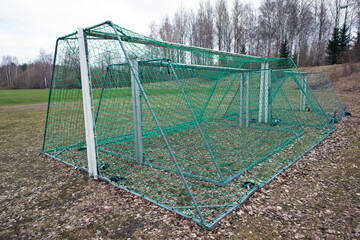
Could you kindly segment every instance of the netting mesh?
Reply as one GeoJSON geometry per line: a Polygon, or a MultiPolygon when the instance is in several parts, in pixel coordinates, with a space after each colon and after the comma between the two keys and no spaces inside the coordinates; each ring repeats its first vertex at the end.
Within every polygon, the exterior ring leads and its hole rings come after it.
{"type": "MultiPolygon", "coordinates": [[[[120,187],[189,218],[210,229],[229,212],[244,201],[257,189],[265,184],[314,146],[333,130],[333,116],[338,121],[343,115],[343,109],[325,75],[299,73],[291,59],[273,59],[245,56],[206,49],[156,41],[107,22],[85,30],[87,57],[93,112],[97,170],[100,177],[120,187]]],[[[79,48],[79,39],[76,32],[58,39],[55,58],[43,147],[43,153],[75,166],[87,169],[87,146],[85,137],[84,114],[82,99],[79,48]]]]}
{"type": "Polygon", "coordinates": [[[309,88],[312,92],[323,109],[330,119],[334,121],[340,121],[345,114],[345,109],[342,105],[334,90],[325,74],[322,72],[312,72],[310,73],[299,73],[303,76],[303,80],[306,81],[309,88]]]}

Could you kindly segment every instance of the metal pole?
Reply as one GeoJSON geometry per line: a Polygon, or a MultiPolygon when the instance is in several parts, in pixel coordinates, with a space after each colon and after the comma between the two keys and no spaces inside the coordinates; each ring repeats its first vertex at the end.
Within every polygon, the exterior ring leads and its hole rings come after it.
{"type": "Polygon", "coordinates": [[[240,95],[239,112],[239,127],[242,127],[242,123],[243,107],[243,87],[244,73],[241,73],[240,76],[240,95]]]}
{"type": "MultiPolygon", "coordinates": [[[[302,111],[303,111],[303,103],[302,105],[304,96],[303,92],[303,88],[302,90],[303,86],[303,78],[301,78],[300,91],[299,107],[299,110],[302,111]]],[[[299,75],[302,76],[302,74],[299,75]]]]}
{"type": "Polygon", "coordinates": [[[303,89],[300,89],[300,105],[299,110],[304,111],[305,111],[306,101],[306,95],[305,97],[306,91],[306,86],[307,78],[308,78],[307,74],[300,74],[301,80],[301,82],[300,87],[303,89]]]}
{"type": "Polygon", "coordinates": [[[268,66],[268,90],[267,88],[268,93],[267,102],[268,100],[267,110],[268,108],[267,115],[267,123],[272,122],[272,84],[273,76],[273,72],[268,66]]]}
{"type": "Polygon", "coordinates": [[[269,73],[270,73],[268,69],[269,69],[269,63],[266,63],[265,66],[266,69],[264,73],[265,74],[264,83],[264,117],[264,122],[266,123],[268,122],[269,112],[269,85],[270,87],[269,80],[269,73]]]}
{"type": "Polygon", "coordinates": [[[213,162],[219,174],[221,180],[223,180],[223,177],[221,172],[219,168],[215,158],[210,147],[198,122],[192,108],[190,103],[187,98],[183,88],[179,80],[178,79],[177,75],[171,63],[169,63],[172,71],[178,84],[184,98],[186,102],[192,116],[196,124],[202,138],[210,155],[213,162]]]}
{"type": "Polygon", "coordinates": [[[43,139],[42,152],[44,152],[45,148],[46,139],[47,129],[49,118],[49,113],[51,101],[52,92],[56,89],[55,82],[55,67],[57,56],[57,52],[59,39],[56,40],[56,41],[54,57],[52,65],[52,69],[51,80],[49,90],[48,104],[47,109],[45,127],[43,139]]]}
{"type": "Polygon", "coordinates": [[[306,75],[308,74],[304,75],[303,84],[303,92],[304,90],[303,99],[303,109],[305,112],[306,104],[306,97],[305,97],[307,86],[308,75],[306,75]]]}
{"type": "Polygon", "coordinates": [[[131,72],[131,78],[132,100],[133,116],[134,128],[135,152],[136,160],[141,163],[143,163],[144,155],[143,143],[142,128],[142,119],[141,98],[139,86],[136,81],[136,79],[139,79],[139,75],[138,62],[135,60],[129,60],[130,67],[134,70],[132,71],[131,72]]]}
{"type": "Polygon", "coordinates": [[[247,73],[246,76],[246,127],[249,127],[249,115],[250,99],[250,95],[249,97],[250,91],[249,81],[250,77],[250,73],[247,73]]]}
{"type": "Polygon", "coordinates": [[[265,63],[261,63],[261,70],[260,85],[259,102],[259,117],[258,121],[260,124],[263,120],[263,113],[264,95],[264,83],[265,73],[264,71],[265,67],[265,63]]]}
{"type": "Polygon", "coordinates": [[[97,164],[95,144],[95,133],[94,122],[93,109],[90,91],[91,91],[91,81],[89,78],[88,66],[86,50],[86,39],[83,28],[78,28],[78,35],[79,49],[80,61],[81,79],[82,91],[84,114],[85,127],[86,139],[87,151],[88,165],[89,175],[94,177],[96,180],[98,177],[97,164]]]}

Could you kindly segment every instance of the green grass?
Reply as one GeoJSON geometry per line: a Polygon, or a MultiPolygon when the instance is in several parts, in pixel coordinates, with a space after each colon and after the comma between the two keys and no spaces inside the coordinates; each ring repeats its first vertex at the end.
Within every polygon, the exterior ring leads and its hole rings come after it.
{"type": "Polygon", "coordinates": [[[0,106],[18,105],[31,104],[42,103],[46,103],[48,100],[49,90],[47,89],[23,89],[19,90],[0,90],[0,106]]]}

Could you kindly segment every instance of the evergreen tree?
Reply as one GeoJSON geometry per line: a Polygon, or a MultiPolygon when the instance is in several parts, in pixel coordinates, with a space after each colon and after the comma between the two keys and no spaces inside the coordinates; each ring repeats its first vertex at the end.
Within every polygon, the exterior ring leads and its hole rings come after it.
{"type": "Polygon", "coordinates": [[[246,47],[244,43],[241,47],[241,53],[243,54],[247,54],[246,49],[246,47]]]}
{"type": "Polygon", "coordinates": [[[328,42],[327,49],[326,51],[328,55],[327,60],[328,63],[331,64],[335,64],[339,63],[339,59],[341,54],[341,50],[340,31],[338,27],[336,26],[335,25],[334,30],[332,36],[332,37],[328,42]]]}
{"type": "Polygon", "coordinates": [[[290,53],[288,42],[287,38],[285,38],[283,42],[282,42],[280,46],[280,50],[279,52],[280,58],[285,58],[289,57],[290,53]]]}

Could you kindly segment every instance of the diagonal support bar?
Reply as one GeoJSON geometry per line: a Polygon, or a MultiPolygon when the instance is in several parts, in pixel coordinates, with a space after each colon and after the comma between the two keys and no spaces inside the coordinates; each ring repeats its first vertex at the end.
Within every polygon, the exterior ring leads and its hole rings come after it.
{"type": "MultiPolygon", "coordinates": [[[[222,74],[220,74],[219,77],[216,82],[212,89],[210,96],[209,96],[205,105],[201,113],[200,117],[201,121],[205,113],[206,109],[207,108],[214,93],[216,89],[218,84],[221,79],[222,74]]],[[[173,64],[168,63],[171,65],[173,64]]]]}
{"type": "Polygon", "coordinates": [[[228,105],[227,109],[226,109],[224,114],[222,115],[225,116],[226,116],[232,105],[235,100],[236,95],[237,95],[240,88],[238,87],[233,97],[228,105]]]}
{"type": "Polygon", "coordinates": [[[215,158],[204,134],[198,121],[197,120],[193,110],[190,103],[187,98],[183,88],[172,65],[173,64],[169,63],[171,70],[173,73],[177,83],[178,84],[184,98],[186,102],[192,116],[196,124],[200,134],[204,142],[209,153],[218,173],[222,182],[223,178],[223,177],[215,158]]]}
{"type": "MultiPolygon", "coordinates": [[[[215,110],[212,115],[212,117],[215,117],[216,114],[221,105],[225,98],[231,88],[231,87],[235,80],[238,74],[239,73],[237,73],[229,85],[229,86],[226,91],[222,98],[218,104],[215,110]]],[[[227,110],[226,111],[227,113],[227,110]]]]}

